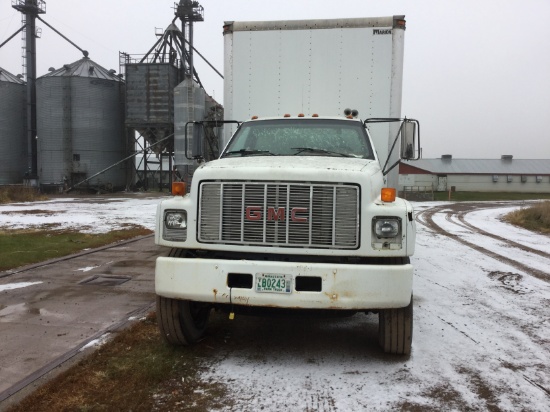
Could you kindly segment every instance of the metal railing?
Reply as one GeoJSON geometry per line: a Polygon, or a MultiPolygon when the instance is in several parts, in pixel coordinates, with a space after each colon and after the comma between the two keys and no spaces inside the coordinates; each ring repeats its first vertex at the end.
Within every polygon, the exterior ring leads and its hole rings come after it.
{"type": "Polygon", "coordinates": [[[403,186],[403,190],[400,192],[400,196],[405,199],[412,200],[434,200],[434,190],[432,185],[427,186],[403,186]]]}

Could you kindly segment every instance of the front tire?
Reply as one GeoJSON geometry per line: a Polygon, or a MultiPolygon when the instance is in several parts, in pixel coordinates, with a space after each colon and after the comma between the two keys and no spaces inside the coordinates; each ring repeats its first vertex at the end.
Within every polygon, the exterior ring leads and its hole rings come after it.
{"type": "Polygon", "coordinates": [[[413,300],[411,295],[411,300],[408,306],[403,308],[379,310],[379,343],[385,353],[404,355],[410,355],[412,344],[413,318],[413,300]]]}
{"type": "Polygon", "coordinates": [[[164,339],[170,344],[187,346],[196,343],[204,337],[206,331],[211,309],[211,305],[207,303],[173,299],[157,296],[157,321],[160,332],[164,339]]]}

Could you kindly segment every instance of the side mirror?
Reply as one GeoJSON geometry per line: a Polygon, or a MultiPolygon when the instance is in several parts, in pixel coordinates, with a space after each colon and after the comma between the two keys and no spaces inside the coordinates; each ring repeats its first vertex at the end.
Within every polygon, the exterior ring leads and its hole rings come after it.
{"type": "Polygon", "coordinates": [[[382,170],[384,176],[388,174],[392,169],[399,165],[401,159],[410,160],[419,160],[421,155],[420,144],[420,126],[418,120],[403,118],[370,118],[364,121],[365,128],[368,124],[379,123],[391,123],[400,122],[399,129],[397,126],[390,131],[393,141],[382,170]],[[399,140],[401,138],[400,158],[394,161],[397,156],[394,152],[399,140]],[[391,157],[393,163],[388,166],[391,157]]]}
{"type": "Polygon", "coordinates": [[[203,148],[204,126],[202,122],[188,122],[185,126],[185,157],[189,160],[195,159],[203,157],[203,148]]]}
{"type": "Polygon", "coordinates": [[[212,160],[219,157],[220,147],[219,137],[222,132],[223,126],[227,124],[236,124],[240,127],[241,122],[233,120],[204,120],[202,121],[193,121],[185,123],[185,139],[184,141],[185,147],[183,151],[187,160],[198,160],[199,162],[212,160]]]}
{"type": "Polygon", "coordinates": [[[417,137],[417,122],[405,119],[401,126],[401,158],[407,160],[416,159],[415,152],[417,137]]]}

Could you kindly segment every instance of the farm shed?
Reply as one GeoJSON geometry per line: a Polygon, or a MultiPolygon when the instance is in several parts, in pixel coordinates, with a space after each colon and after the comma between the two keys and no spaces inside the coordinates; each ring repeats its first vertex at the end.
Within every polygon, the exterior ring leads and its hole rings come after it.
{"type": "Polygon", "coordinates": [[[440,158],[434,159],[422,159],[415,161],[402,161],[399,166],[399,191],[410,191],[421,190],[446,191],[450,190],[480,192],[507,192],[546,193],[550,192],[550,159],[513,159],[513,155],[504,155],[499,159],[453,159],[451,155],[444,155],[440,158]]]}

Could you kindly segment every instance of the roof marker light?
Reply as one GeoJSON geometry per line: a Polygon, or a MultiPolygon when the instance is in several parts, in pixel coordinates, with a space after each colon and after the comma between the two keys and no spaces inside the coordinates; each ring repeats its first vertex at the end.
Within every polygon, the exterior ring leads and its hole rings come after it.
{"type": "Polygon", "coordinates": [[[284,114],[284,117],[287,118],[291,117],[291,115],[287,113],[288,114],[284,114]]]}
{"type": "Polygon", "coordinates": [[[298,114],[298,117],[304,117],[306,116],[302,113],[298,114]]]}
{"type": "Polygon", "coordinates": [[[314,114],[311,116],[315,118],[319,117],[319,115],[315,113],[316,114],[314,114]]]}
{"type": "Polygon", "coordinates": [[[359,113],[358,110],[354,109],[345,108],[347,109],[344,110],[344,114],[346,118],[350,119],[355,118],[357,117],[359,113]]]}
{"type": "Polygon", "coordinates": [[[255,120],[258,119],[258,116],[255,115],[251,117],[251,120],[255,120]]]}

